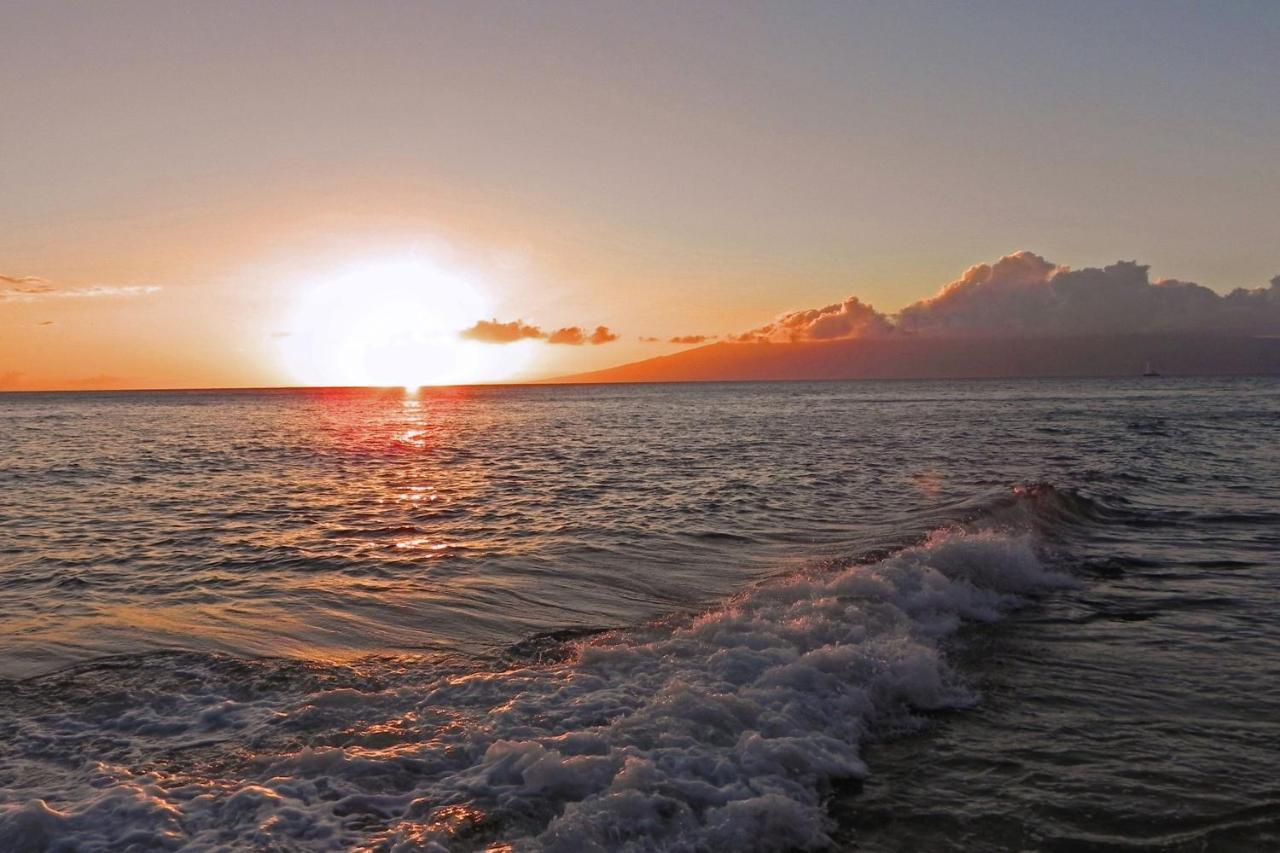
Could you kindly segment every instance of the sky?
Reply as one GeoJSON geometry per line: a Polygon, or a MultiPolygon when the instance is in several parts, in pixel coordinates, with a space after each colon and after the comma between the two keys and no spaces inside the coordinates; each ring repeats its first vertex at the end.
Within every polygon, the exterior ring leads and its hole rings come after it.
{"type": "Polygon", "coordinates": [[[695,3],[121,2],[94,4],[15,0],[0,7],[0,383],[5,388],[185,387],[523,379],[586,371],[681,349],[671,339],[739,335],[789,313],[858,299],[888,314],[932,296],[971,267],[1026,250],[1073,269],[1136,259],[1158,279],[1194,281],[1219,293],[1265,286],[1280,270],[1280,7],[1273,3],[695,3]],[[504,344],[485,340],[483,321],[536,330],[504,344]],[[372,352],[372,341],[410,341],[372,352]]]}

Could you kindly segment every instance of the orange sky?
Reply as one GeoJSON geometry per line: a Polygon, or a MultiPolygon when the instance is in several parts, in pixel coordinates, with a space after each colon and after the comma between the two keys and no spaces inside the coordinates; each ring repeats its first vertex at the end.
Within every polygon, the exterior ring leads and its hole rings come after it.
{"type": "Polygon", "coordinates": [[[1154,3],[1066,12],[976,4],[967,9],[726,4],[471,5],[316,2],[270,4],[6,4],[0,11],[7,47],[0,59],[5,129],[0,136],[0,273],[14,282],[0,299],[0,388],[258,386],[304,382],[283,351],[317,329],[294,328],[308,293],[355,271],[410,257],[471,283],[492,318],[555,328],[609,326],[619,339],[600,346],[520,342],[522,357],[476,378],[523,379],[591,370],[676,350],[669,337],[744,331],[786,311],[857,296],[889,312],[931,293],[971,264],[1027,247],[1072,266],[1139,257],[1161,274],[1199,280],[1220,290],[1261,284],[1277,271],[1279,175],[1274,159],[1277,15],[1265,8],[1179,12],[1154,3]]]}

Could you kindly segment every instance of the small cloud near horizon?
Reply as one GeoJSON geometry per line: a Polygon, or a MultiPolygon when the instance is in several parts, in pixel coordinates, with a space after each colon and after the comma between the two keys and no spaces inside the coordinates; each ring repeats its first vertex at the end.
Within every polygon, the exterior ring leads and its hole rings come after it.
{"type": "Polygon", "coordinates": [[[604,326],[597,326],[590,335],[580,326],[564,327],[548,333],[537,326],[527,324],[522,320],[502,322],[495,319],[481,320],[458,334],[461,338],[492,344],[506,344],[529,339],[543,340],[550,344],[564,345],[603,344],[617,340],[619,336],[604,326]]]}
{"type": "Polygon", "coordinates": [[[619,335],[613,332],[605,326],[596,326],[596,328],[588,340],[593,345],[599,345],[609,343],[618,340],[619,335]]]}
{"type": "Polygon", "coordinates": [[[134,297],[159,292],[162,288],[152,285],[132,285],[120,286],[98,285],[81,288],[65,288],[59,287],[44,279],[33,276],[16,276],[0,274],[0,302],[29,303],[54,299],[109,298],[118,297],[134,297]]]}
{"type": "Polygon", "coordinates": [[[559,329],[551,333],[547,339],[549,344],[571,345],[576,346],[586,344],[599,345],[609,343],[617,340],[619,336],[604,326],[597,326],[589,336],[581,327],[573,326],[559,329]]]}
{"type": "Polygon", "coordinates": [[[799,310],[783,315],[771,323],[729,338],[732,342],[791,342],[829,340],[883,335],[894,331],[890,319],[853,295],[843,301],[817,309],[799,310]]]}
{"type": "Polygon", "coordinates": [[[958,279],[945,285],[935,296],[917,301],[893,316],[882,313],[853,296],[822,308],[790,312],[765,325],[728,338],[735,342],[797,342],[900,335],[939,337],[1030,337],[1183,332],[1209,334],[1280,335],[1280,275],[1270,280],[1270,286],[1251,289],[1238,288],[1223,296],[1199,284],[1170,279],[1150,281],[1147,266],[1124,260],[1105,267],[1074,270],[1051,263],[1033,252],[1019,251],[990,264],[973,265],[958,279]]]}
{"type": "Polygon", "coordinates": [[[34,276],[15,276],[0,274],[0,283],[6,284],[16,289],[36,289],[38,293],[41,289],[51,289],[51,285],[44,279],[34,276]]]}
{"type": "Polygon", "coordinates": [[[580,327],[574,326],[559,329],[551,333],[547,339],[549,344],[580,345],[585,343],[585,335],[583,331],[580,327]]]}
{"type": "Polygon", "coordinates": [[[526,339],[542,339],[548,336],[538,327],[526,324],[520,319],[503,323],[495,318],[491,320],[481,320],[459,333],[461,337],[486,343],[510,343],[526,339]]]}
{"type": "Polygon", "coordinates": [[[699,344],[715,339],[719,336],[713,335],[691,334],[691,335],[674,336],[669,339],[669,343],[685,345],[692,345],[699,344]]]}

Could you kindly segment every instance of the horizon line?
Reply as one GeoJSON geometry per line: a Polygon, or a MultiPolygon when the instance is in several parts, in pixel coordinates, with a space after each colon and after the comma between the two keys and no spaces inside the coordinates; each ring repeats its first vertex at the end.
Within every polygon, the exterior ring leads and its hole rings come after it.
{"type": "Polygon", "coordinates": [[[116,388],[102,389],[76,388],[17,389],[0,389],[0,395],[45,394],[212,393],[363,391],[378,391],[382,392],[490,388],[674,385],[893,382],[955,382],[1072,380],[1087,381],[1108,379],[1233,379],[1280,377],[1280,373],[1257,372],[1253,373],[1208,373],[1204,374],[1164,373],[1154,377],[1125,373],[1079,375],[1075,374],[964,376],[780,378],[757,379],[689,379],[618,381],[560,381],[553,379],[516,382],[463,383],[459,384],[407,386],[401,385],[292,385],[116,388]]]}

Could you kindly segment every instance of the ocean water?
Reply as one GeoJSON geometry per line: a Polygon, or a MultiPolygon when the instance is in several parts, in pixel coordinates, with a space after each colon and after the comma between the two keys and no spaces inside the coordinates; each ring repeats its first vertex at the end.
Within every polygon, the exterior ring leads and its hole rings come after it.
{"type": "Polygon", "coordinates": [[[309,850],[1251,850],[1280,848],[1280,379],[1157,379],[1103,381],[893,382],[480,388],[412,392],[364,390],[0,395],[0,851],[309,850]]]}

